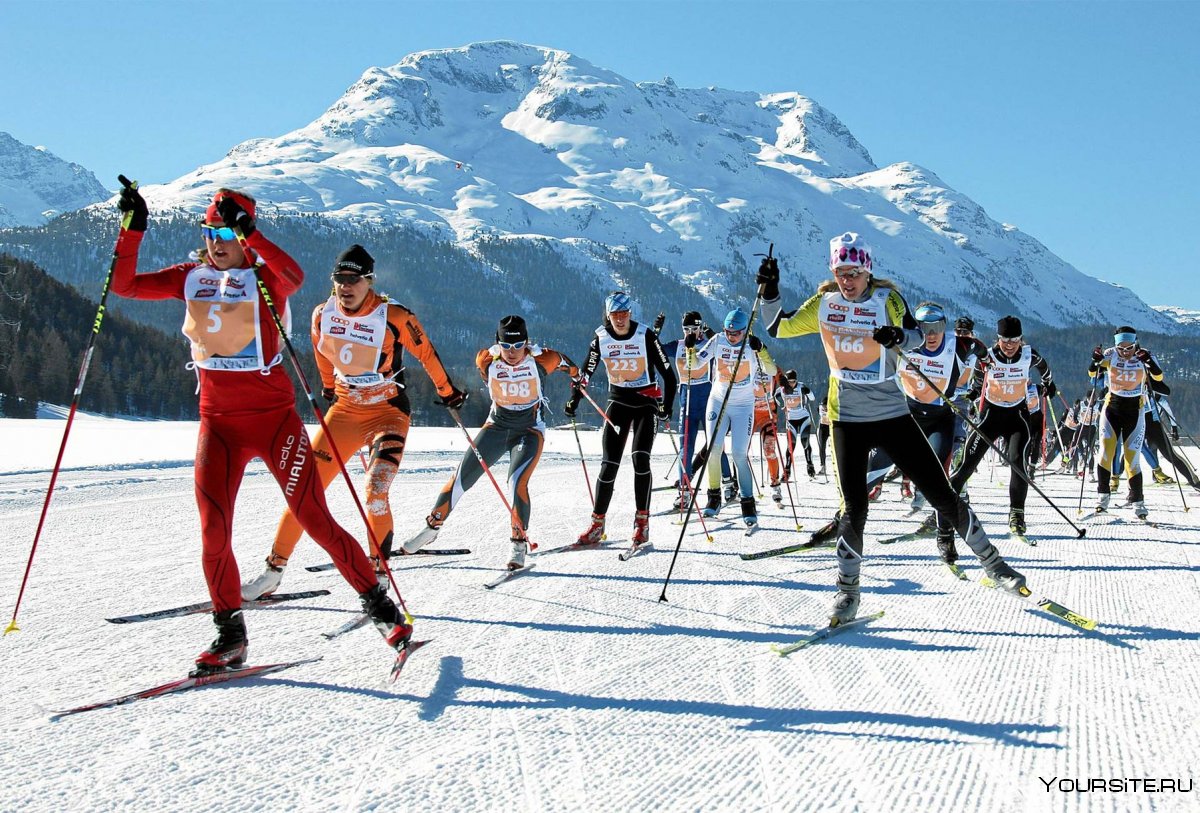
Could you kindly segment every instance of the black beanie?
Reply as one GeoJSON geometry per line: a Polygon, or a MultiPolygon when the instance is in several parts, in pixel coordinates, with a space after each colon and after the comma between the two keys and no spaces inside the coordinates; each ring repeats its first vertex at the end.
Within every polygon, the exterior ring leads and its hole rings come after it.
{"type": "Polygon", "coordinates": [[[354,273],[364,276],[374,274],[374,258],[360,245],[354,244],[339,254],[334,266],[334,273],[354,273]]]}
{"type": "Polygon", "coordinates": [[[690,311],[685,313],[682,319],[682,327],[702,326],[703,322],[703,316],[697,311],[690,311]]]}
{"type": "Polygon", "coordinates": [[[1012,315],[1007,315],[998,320],[997,327],[997,333],[1000,338],[1018,338],[1022,336],[1022,325],[1019,318],[1012,315]]]}
{"type": "Polygon", "coordinates": [[[497,341],[512,343],[528,340],[528,333],[525,320],[521,316],[515,315],[504,316],[500,321],[496,335],[497,341]]]}

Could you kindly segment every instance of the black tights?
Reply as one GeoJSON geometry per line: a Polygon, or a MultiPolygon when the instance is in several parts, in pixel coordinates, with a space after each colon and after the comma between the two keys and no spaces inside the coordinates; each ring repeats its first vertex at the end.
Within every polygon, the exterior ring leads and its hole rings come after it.
{"type": "Polygon", "coordinates": [[[607,413],[616,430],[606,422],[603,429],[602,446],[603,457],[596,485],[594,512],[599,515],[606,515],[613,493],[615,481],[626,443],[632,434],[633,440],[631,454],[634,471],[635,508],[640,511],[648,510],[652,485],[650,456],[656,430],[657,418],[654,405],[636,406],[610,400],[607,405],[607,413]]]}

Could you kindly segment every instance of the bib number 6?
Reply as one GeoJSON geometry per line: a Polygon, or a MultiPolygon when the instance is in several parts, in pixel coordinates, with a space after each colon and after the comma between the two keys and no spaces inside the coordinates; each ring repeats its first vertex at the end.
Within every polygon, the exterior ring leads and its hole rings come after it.
{"type": "Polygon", "coordinates": [[[353,359],[353,348],[351,343],[348,342],[343,344],[338,354],[339,360],[342,364],[347,366],[351,364],[353,359]]]}

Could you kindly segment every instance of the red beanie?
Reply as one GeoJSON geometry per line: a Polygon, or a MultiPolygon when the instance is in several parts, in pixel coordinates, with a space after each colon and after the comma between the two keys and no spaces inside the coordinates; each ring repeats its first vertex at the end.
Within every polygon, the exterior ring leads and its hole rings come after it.
{"type": "Polygon", "coordinates": [[[223,224],[223,220],[217,209],[217,203],[223,198],[228,197],[232,199],[253,218],[255,217],[255,200],[248,195],[227,189],[219,189],[215,195],[212,202],[205,211],[205,223],[212,224],[223,224]]]}

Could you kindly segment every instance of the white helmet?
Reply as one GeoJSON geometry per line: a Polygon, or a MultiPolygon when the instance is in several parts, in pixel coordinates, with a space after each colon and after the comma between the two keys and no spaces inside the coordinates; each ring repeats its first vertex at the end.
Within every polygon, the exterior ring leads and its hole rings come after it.
{"type": "Polygon", "coordinates": [[[872,270],[872,250],[858,234],[851,232],[847,232],[830,240],[830,269],[841,267],[860,267],[867,271],[872,270]]]}

